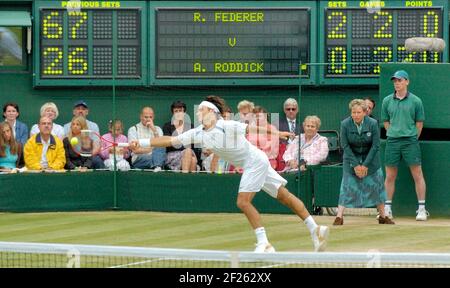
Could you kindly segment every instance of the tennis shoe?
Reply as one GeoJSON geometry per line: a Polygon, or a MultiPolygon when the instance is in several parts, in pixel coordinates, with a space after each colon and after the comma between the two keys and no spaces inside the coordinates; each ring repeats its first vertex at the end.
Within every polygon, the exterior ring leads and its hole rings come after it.
{"type": "Polygon", "coordinates": [[[254,252],[257,253],[274,253],[275,251],[274,247],[269,243],[268,242],[266,243],[257,243],[254,252]]]}
{"type": "Polygon", "coordinates": [[[385,206],[385,217],[387,217],[392,220],[393,219],[394,219],[392,211],[393,210],[389,207],[391,206],[385,206]]]}
{"type": "Polygon", "coordinates": [[[329,227],[325,226],[317,226],[311,236],[312,236],[313,243],[314,247],[314,251],[317,252],[323,251],[326,249],[328,237],[329,235],[329,227]]]}
{"type": "Polygon", "coordinates": [[[415,212],[417,213],[416,220],[417,221],[426,221],[428,217],[429,216],[430,216],[429,212],[424,209],[426,208],[420,208],[415,212]]]}

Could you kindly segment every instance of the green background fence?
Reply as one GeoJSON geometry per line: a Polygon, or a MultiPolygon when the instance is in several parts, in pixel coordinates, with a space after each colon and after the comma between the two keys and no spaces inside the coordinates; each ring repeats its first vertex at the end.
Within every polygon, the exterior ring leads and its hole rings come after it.
{"type": "MultiPolygon", "coordinates": [[[[240,212],[236,206],[236,199],[240,179],[240,175],[176,174],[169,172],[158,173],[131,171],[118,174],[118,209],[130,211],[204,212],[240,212]]],[[[114,197],[112,183],[112,172],[106,171],[95,171],[93,172],[79,173],[75,172],[40,174],[35,173],[0,175],[1,188],[0,193],[0,211],[17,212],[72,211],[99,211],[113,209],[114,197]]],[[[283,175],[288,181],[287,188],[294,194],[303,200],[308,209],[312,207],[311,198],[310,175],[308,171],[300,176],[300,190],[298,190],[297,175],[292,174],[283,175]]],[[[262,213],[291,213],[289,209],[280,204],[265,193],[260,191],[255,198],[254,203],[262,213]]]]}

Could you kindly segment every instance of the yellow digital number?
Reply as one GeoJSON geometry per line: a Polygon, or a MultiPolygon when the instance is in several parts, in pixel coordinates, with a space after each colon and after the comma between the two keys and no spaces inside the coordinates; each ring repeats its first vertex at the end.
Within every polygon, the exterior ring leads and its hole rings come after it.
{"type": "Polygon", "coordinates": [[[347,17],[344,13],[344,12],[337,11],[333,11],[329,16],[328,14],[328,20],[330,23],[332,19],[336,17],[336,18],[340,18],[340,20],[339,24],[335,27],[333,29],[328,35],[329,40],[330,39],[344,39],[347,37],[346,33],[343,33],[338,30],[340,30],[344,28],[347,22],[347,17]]]}
{"type": "Polygon", "coordinates": [[[52,18],[60,15],[58,11],[53,11],[43,19],[42,25],[43,31],[43,36],[48,39],[62,39],[63,29],[60,24],[59,24],[55,22],[51,22],[52,18]],[[49,29],[53,29],[57,30],[53,33],[50,33],[49,29]]]}
{"type": "Polygon", "coordinates": [[[78,53],[86,51],[85,50],[85,48],[81,47],[77,47],[71,52],[70,53],[68,57],[68,70],[70,74],[74,74],[79,75],[87,74],[88,66],[85,58],[79,58],[81,57],[76,58],[78,53]],[[80,67],[81,68],[76,69],[73,67],[76,65],[80,67]]]}
{"type": "MultiPolygon", "coordinates": [[[[409,53],[408,53],[406,57],[405,56],[403,60],[401,61],[403,62],[407,62],[411,63],[415,62],[415,58],[414,58],[416,54],[416,52],[411,52],[409,53]]],[[[398,48],[398,52],[401,52],[406,51],[406,48],[403,46],[399,46],[398,48]]]]}
{"type": "Polygon", "coordinates": [[[76,39],[77,37],[77,30],[83,23],[87,21],[88,18],[87,13],[88,12],[76,11],[71,11],[68,13],[69,17],[79,18],[78,19],[78,20],[72,28],[70,32],[71,33],[70,36],[71,39],[76,39]]]}
{"type": "Polygon", "coordinates": [[[428,11],[423,17],[423,32],[426,37],[437,37],[437,35],[439,31],[439,17],[436,13],[435,11],[428,11]],[[433,20],[429,21],[430,17],[433,20]]]}
{"type": "MultiPolygon", "coordinates": [[[[382,61],[383,62],[391,62],[393,58],[393,55],[391,47],[380,46],[375,48],[373,54],[374,52],[374,57],[376,57],[380,55],[380,54],[384,54],[382,61]]],[[[376,65],[374,69],[374,73],[379,74],[380,72],[380,66],[378,65],[376,65]]]]}
{"type": "Polygon", "coordinates": [[[50,75],[63,75],[63,70],[54,68],[62,61],[63,57],[63,53],[59,47],[46,47],[43,53],[43,59],[47,58],[52,57],[53,59],[49,66],[45,67],[43,71],[43,74],[50,75]]]}
{"type": "Polygon", "coordinates": [[[346,64],[347,57],[345,47],[334,47],[331,52],[330,58],[331,66],[331,73],[334,74],[345,74],[346,68],[346,64]],[[335,62],[338,57],[342,59],[342,62],[335,62]]]}
{"type": "Polygon", "coordinates": [[[439,63],[439,53],[437,52],[430,52],[432,57],[431,62],[435,63],[439,63]]]}
{"type": "Polygon", "coordinates": [[[376,31],[374,35],[374,38],[392,38],[392,33],[390,33],[388,32],[388,28],[392,25],[393,19],[393,17],[389,12],[385,11],[381,11],[374,15],[374,20],[383,19],[383,18],[386,20],[379,30],[376,31]]]}
{"type": "Polygon", "coordinates": [[[437,52],[431,52],[425,51],[421,53],[422,61],[423,63],[427,63],[428,57],[428,53],[431,53],[431,60],[430,62],[434,63],[438,63],[439,61],[439,53],[437,52]]]}

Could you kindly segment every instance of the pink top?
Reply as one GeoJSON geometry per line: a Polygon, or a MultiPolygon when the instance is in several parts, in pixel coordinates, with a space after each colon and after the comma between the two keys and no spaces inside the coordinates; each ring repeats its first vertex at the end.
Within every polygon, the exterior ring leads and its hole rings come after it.
{"type": "MultiPolygon", "coordinates": [[[[305,135],[301,133],[301,156],[307,163],[307,165],[315,165],[319,164],[327,158],[329,150],[328,145],[328,141],[326,137],[316,134],[313,138],[309,143],[305,143],[305,135]]],[[[298,149],[299,145],[298,141],[298,137],[297,135],[292,143],[288,144],[287,148],[283,156],[284,161],[287,162],[291,160],[298,160],[298,149]]]]}
{"type": "MultiPolygon", "coordinates": [[[[276,159],[279,151],[279,138],[268,133],[249,133],[247,139],[254,145],[261,150],[267,155],[269,159],[276,159]]],[[[271,129],[276,130],[276,128],[272,125],[268,124],[266,128],[266,129],[271,130],[271,129]]]]}
{"type": "MultiPolygon", "coordinates": [[[[100,157],[104,160],[109,159],[110,156],[109,151],[110,150],[105,147],[110,147],[113,145],[104,141],[102,143],[102,149],[100,153],[100,157]]],[[[117,144],[118,143],[128,143],[128,141],[127,137],[122,134],[119,134],[115,139],[117,144]]],[[[112,142],[113,141],[113,137],[111,132],[108,133],[103,135],[102,137],[107,140],[112,142]]],[[[124,150],[124,158],[128,158],[129,156],[129,152],[128,148],[123,148],[124,150]]]]}

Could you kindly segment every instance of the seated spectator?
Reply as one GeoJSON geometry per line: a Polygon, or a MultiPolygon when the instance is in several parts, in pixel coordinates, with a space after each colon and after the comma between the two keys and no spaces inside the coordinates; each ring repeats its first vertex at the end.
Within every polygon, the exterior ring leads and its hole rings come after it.
{"type": "MultiPolygon", "coordinates": [[[[300,125],[297,125],[297,115],[299,111],[297,102],[294,98],[289,98],[284,102],[283,109],[286,117],[280,117],[279,123],[274,123],[275,127],[276,127],[281,131],[285,131],[295,133],[296,136],[303,132],[300,125]]],[[[295,137],[292,137],[287,140],[281,140],[281,143],[288,144],[292,143],[295,137]]]]}
{"type": "MultiPolygon", "coordinates": [[[[298,135],[303,132],[300,125],[298,125],[297,120],[297,116],[299,111],[299,107],[297,101],[293,98],[289,98],[284,101],[283,107],[284,115],[272,122],[273,125],[279,129],[279,131],[288,131],[298,135]]],[[[295,136],[285,139],[280,139],[279,152],[277,158],[277,171],[284,171],[286,166],[283,156],[287,148],[287,145],[293,142],[295,138],[295,136]]]]}
{"type": "Polygon", "coordinates": [[[53,121],[48,117],[40,117],[39,124],[39,130],[40,132],[32,136],[26,143],[24,147],[25,166],[30,170],[44,170],[46,171],[63,170],[66,162],[65,152],[63,144],[61,140],[51,134],[53,121]]]}
{"type": "MultiPolygon", "coordinates": [[[[100,156],[104,161],[105,167],[113,171],[114,169],[114,155],[116,160],[116,168],[121,171],[126,171],[130,170],[130,165],[127,160],[130,156],[130,152],[128,148],[124,147],[111,147],[107,150],[106,148],[108,144],[103,142],[102,146],[102,150],[100,156]]],[[[128,139],[123,133],[123,124],[121,120],[117,119],[113,121],[110,121],[109,128],[109,133],[102,136],[105,140],[113,142],[120,143],[128,143],[128,139]]]]}
{"type": "Polygon", "coordinates": [[[299,138],[297,135],[294,141],[288,145],[283,157],[287,165],[286,166],[285,171],[297,170],[299,166],[302,171],[306,170],[306,165],[317,165],[326,160],[329,151],[327,138],[318,134],[321,122],[318,116],[307,116],[303,123],[304,134],[303,132],[300,136],[300,145],[299,145],[299,138]],[[300,146],[300,161],[298,151],[299,147],[300,146]]]}
{"type": "Polygon", "coordinates": [[[13,136],[16,140],[18,142],[23,146],[27,142],[28,138],[28,127],[23,123],[16,119],[19,117],[19,108],[18,104],[9,102],[10,103],[6,103],[3,107],[3,117],[5,121],[9,123],[12,128],[13,136]]]}
{"type": "Polygon", "coordinates": [[[19,167],[19,163],[21,158],[22,150],[21,144],[15,141],[12,129],[8,122],[2,122],[0,125],[0,172],[12,172],[19,167]]]}
{"type": "Polygon", "coordinates": [[[373,113],[374,108],[375,109],[376,104],[375,99],[374,101],[371,97],[367,97],[365,98],[364,99],[365,103],[367,107],[366,115],[376,120],[378,120],[374,117],[373,113]]]}
{"type": "MultiPolygon", "coordinates": [[[[87,157],[79,155],[73,148],[70,141],[74,137],[80,137],[82,130],[88,129],[86,121],[84,117],[80,116],[75,116],[72,120],[68,135],[63,140],[64,147],[66,160],[65,169],[70,170],[87,171],[85,170],[93,168],[92,161],[92,157],[87,157]]],[[[80,139],[81,150],[85,149],[87,151],[92,151],[92,145],[94,145],[92,139],[86,139],[90,137],[86,136],[86,137],[80,139]]]]}
{"type": "Polygon", "coordinates": [[[267,112],[264,108],[260,106],[256,106],[253,110],[254,120],[250,122],[249,126],[253,125],[256,126],[256,133],[250,132],[248,135],[247,140],[254,145],[264,152],[268,157],[272,168],[277,169],[277,157],[279,149],[279,138],[265,131],[273,131],[277,130],[274,126],[269,123],[267,117],[268,117],[267,112]],[[261,127],[263,132],[259,131],[261,127]]]}
{"type": "MultiPolygon", "coordinates": [[[[197,170],[197,158],[194,152],[194,146],[192,145],[188,147],[181,146],[177,148],[173,147],[167,147],[166,149],[167,157],[166,161],[166,165],[170,170],[179,171],[181,170],[183,173],[187,173],[192,172],[197,170]]],[[[193,125],[186,114],[186,104],[180,101],[176,101],[171,104],[172,120],[169,122],[165,123],[163,127],[163,131],[164,135],[169,136],[177,136],[193,128],[193,125]]]]}
{"type": "MultiPolygon", "coordinates": [[[[59,113],[56,104],[52,102],[48,102],[41,106],[40,112],[40,116],[43,117],[47,117],[54,121],[58,118],[59,113]]],[[[63,140],[66,134],[64,132],[64,128],[60,125],[57,124],[53,122],[52,134],[58,137],[59,139],[63,140]]],[[[38,124],[36,124],[32,126],[30,133],[30,137],[38,133],[39,133],[39,131],[38,124]]]]}
{"type": "Polygon", "coordinates": [[[253,116],[252,117],[252,113],[255,107],[254,103],[246,100],[242,100],[244,101],[239,102],[237,106],[237,107],[239,114],[239,119],[238,121],[240,122],[249,124],[253,116]]]}
{"type": "MultiPolygon", "coordinates": [[[[83,116],[86,120],[87,125],[89,130],[95,131],[96,132],[100,134],[99,128],[97,124],[94,122],[88,120],[87,117],[89,113],[89,109],[87,104],[85,101],[81,100],[77,102],[76,102],[73,107],[73,116],[83,116]]],[[[71,126],[71,122],[64,124],[64,135],[68,135],[69,130],[71,126]]]]}
{"type": "Polygon", "coordinates": [[[233,113],[232,109],[228,106],[227,105],[224,109],[224,111],[222,115],[222,116],[224,119],[225,120],[234,120],[233,117],[233,113]]]}
{"type": "MultiPolygon", "coordinates": [[[[139,147],[139,148],[132,150],[132,166],[139,169],[153,169],[156,171],[161,171],[165,163],[166,153],[164,148],[139,147]]],[[[128,129],[128,139],[129,141],[141,139],[151,139],[163,136],[163,132],[160,127],[154,125],[154,110],[150,107],[145,107],[141,109],[140,122],[128,129]]]]}

